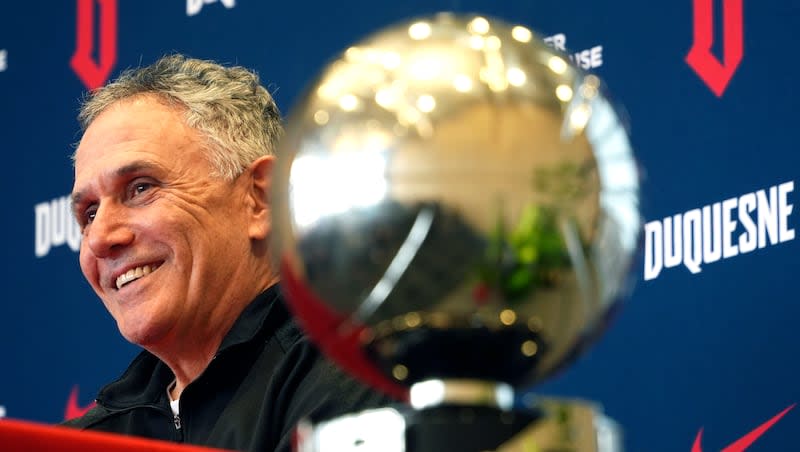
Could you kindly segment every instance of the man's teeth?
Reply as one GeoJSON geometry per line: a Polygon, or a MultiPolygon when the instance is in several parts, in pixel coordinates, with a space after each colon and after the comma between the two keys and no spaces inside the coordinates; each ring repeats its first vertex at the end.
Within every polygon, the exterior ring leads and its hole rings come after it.
{"type": "Polygon", "coordinates": [[[140,278],[149,274],[157,268],[157,266],[145,265],[143,266],[134,268],[119,276],[116,280],[116,285],[117,289],[119,289],[128,283],[140,278]]]}

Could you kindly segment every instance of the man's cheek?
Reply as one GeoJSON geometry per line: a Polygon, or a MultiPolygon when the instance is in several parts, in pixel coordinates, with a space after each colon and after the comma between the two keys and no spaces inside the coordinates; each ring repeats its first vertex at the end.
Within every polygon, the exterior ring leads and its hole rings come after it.
{"type": "Polygon", "coordinates": [[[85,245],[82,245],[79,256],[79,262],[81,270],[85,278],[96,291],[99,291],[100,287],[97,267],[95,261],[90,257],[90,253],[85,249],[85,245]]]}

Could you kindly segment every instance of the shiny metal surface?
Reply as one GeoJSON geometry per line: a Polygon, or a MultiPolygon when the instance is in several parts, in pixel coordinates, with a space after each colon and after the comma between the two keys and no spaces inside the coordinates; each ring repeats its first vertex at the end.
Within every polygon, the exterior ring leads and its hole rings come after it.
{"type": "MultiPolygon", "coordinates": [[[[316,424],[302,424],[298,430],[296,451],[301,452],[412,452],[447,451],[470,452],[489,452],[569,451],[584,452],[623,452],[623,434],[617,423],[605,415],[599,406],[585,401],[572,399],[542,398],[537,403],[541,414],[510,437],[491,446],[460,443],[459,439],[472,433],[479,432],[479,436],[492,436],[492,431],[512,421],[499,416],[490,423],[475,414],[469,415],[471,409],[463,408],[460,416],[439,417],[440,424],[429,430],[420,430],[420,411],[385,408],[364,411],[316,424]]],[[[438,418],[434,415],[423,419],[430,421],[438,418]]]]}
{"type": "MultiPolygon", "coordinates": [[[[347,336],[357,332],[357,344],[384,376],[406,387],[431,378],[495,380],[517,386],[535,383],[569,360],[596,338],[624,293],[640,230],[639,177],[627,134],[598,77],[581,72],[525,28],[481,17],[442,14],[390,27],[349,48],[326,69],[289,116],[287,133],[280,146],[274,198],[275,248],[286,275],[299,284],[288,294],[296,306],[311,294],[342,320],[329,334],[347,336]]],[[[300,316],[313,325],[317,313],[306,305],[300,316]]]]}
{"type": "Polygon", "coordinates": [[[599,406],[585,401],[553,398],[543,398],[538,402],[544,411],[544,416],[537,422],[532,423],[525,429],[495,449],[495,452],[526,452],[536,450],[595,452],[624,452],[623,433],[617,422],[605,415],[599,406]]]}
{"type": "Polygon", "coordinates": [[[415,409],[421,409],[445,405],[486,406],[505,411],[512,410],[514,401],[514,392],[510,385],[505,383],[489,382],[478,380],[438,380],[434,379],[414,383],[409,389],[409,405],[415,409]]]}
{"type": "Polygon", "coordinates": [[[407,452],[405,437],[407,426],[404,416],[394,408],[379,408],[346,415],[315,425],[307,423],[301,423],[296,430],[297,443],[293,449],[297,452],[407,452]]]}

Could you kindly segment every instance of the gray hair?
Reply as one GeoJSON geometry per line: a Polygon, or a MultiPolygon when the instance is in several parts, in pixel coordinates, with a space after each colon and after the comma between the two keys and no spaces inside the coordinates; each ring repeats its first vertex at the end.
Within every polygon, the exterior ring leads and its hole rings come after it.
{"type": "Polygon", "coordinates": [[[115,102],[142,95],[152,95],[166,104],[186,110],[184,118],[187,125],[198,131],[206,140],[209,160],[215,171],[215,176],[233,181],[251,163],[262,156],[274,154],[277,142],[283,132],[279,111],[270,93],[261,85],[257,74],[243,67],[224,67],[214,62],[187,58],[181,55],[168,55],[146,67],[126,70],[116,80],[93,92],[83,101],[78,117],[84,132],[98,115],[115,102]]]}

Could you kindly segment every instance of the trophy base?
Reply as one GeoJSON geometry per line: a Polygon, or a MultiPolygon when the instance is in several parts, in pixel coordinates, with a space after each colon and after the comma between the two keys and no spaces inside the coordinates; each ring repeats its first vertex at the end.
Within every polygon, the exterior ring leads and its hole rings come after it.
{"type": "Polygon", "coordinates": [[[473,404],[455,403],[451,400],[443,404],[418,408],[407,405],[396,405],[343,416],[314,425],[302,424],[297,429],[296,452],[439,452],[445,451],[464,452],[562,452],[622,452],[622,434],[616,423],[604,415],[596,405],[584,401],[550,398],[538,398],[531,408],[504,409],[479,403],[473,404]]]}

